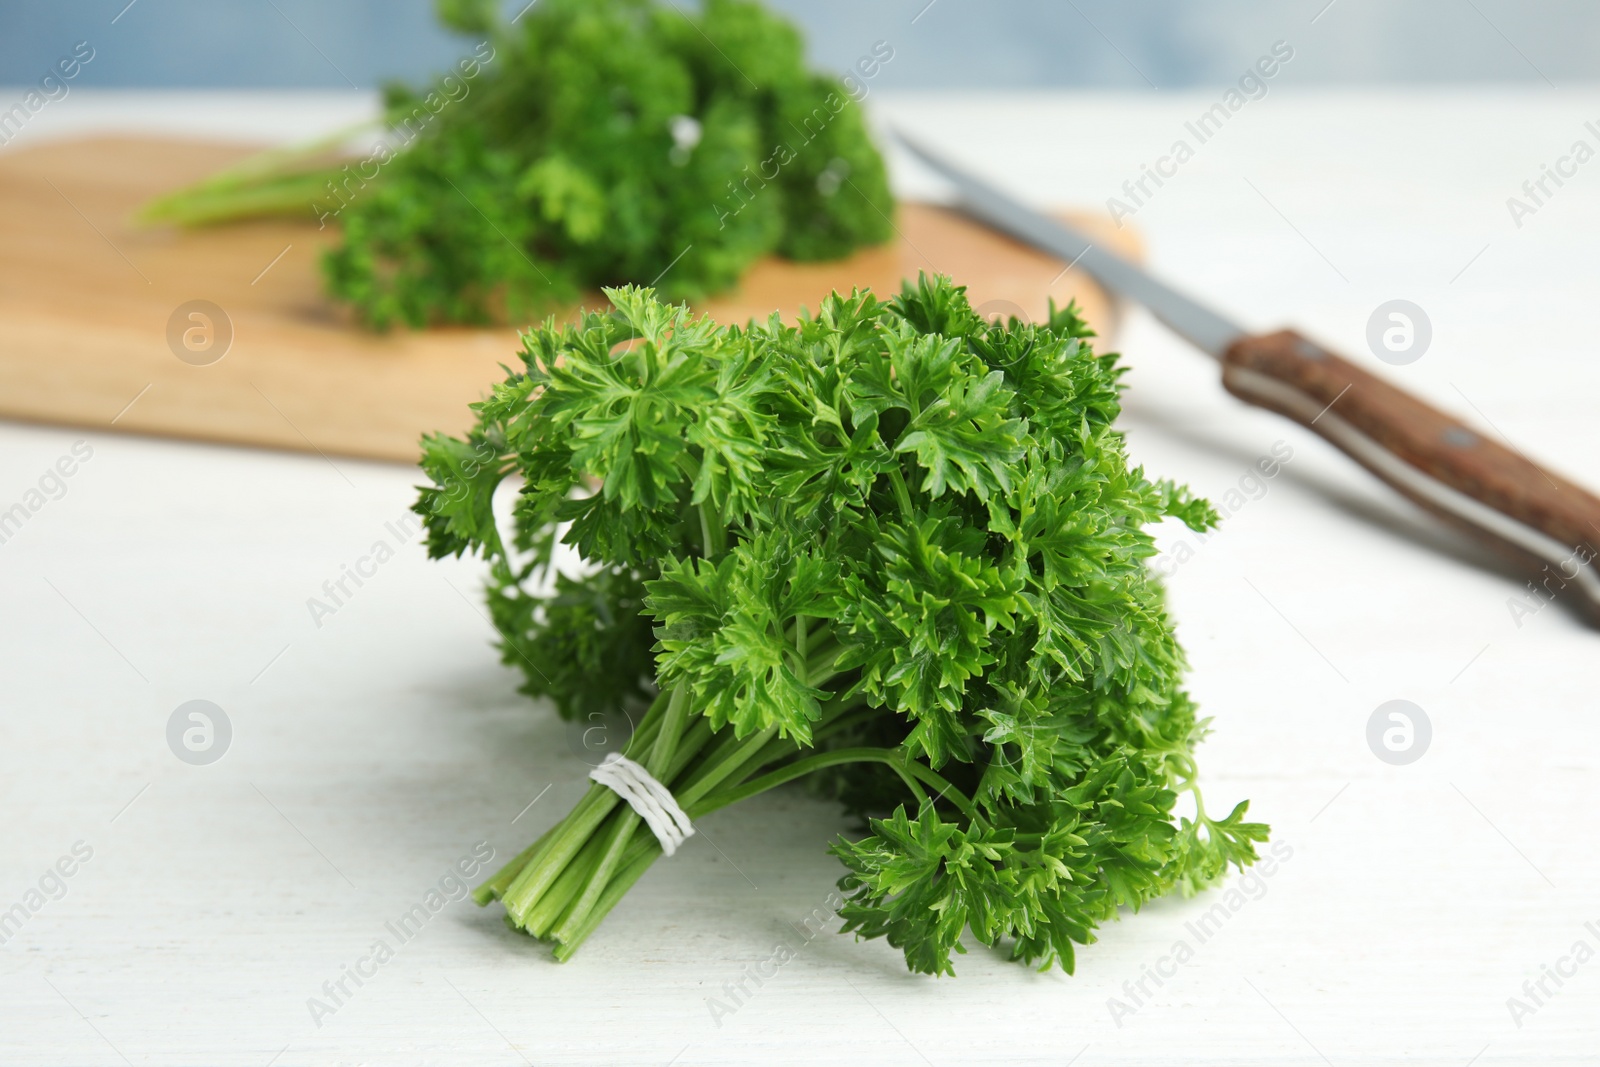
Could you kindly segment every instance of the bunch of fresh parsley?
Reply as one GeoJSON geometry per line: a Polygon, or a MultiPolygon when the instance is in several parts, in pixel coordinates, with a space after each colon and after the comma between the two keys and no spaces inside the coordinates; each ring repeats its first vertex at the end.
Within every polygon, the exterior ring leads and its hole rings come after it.
{"type": "MultiPolygon", "coordinates": [[[[1200,530],[1217,519],[1210,505],[1129,465],[1117,430],[1120,370],[1070,306],[1038,324],[983,322],[948,278],[922,279],[885,304],[867,292],[830,296],[812,318],[723,328],[636,287],[607,290],[615,311],[526,334],[523,369],[493,388],[467,438],[426,437],[423,466],[432,480],[418,499],[433,556],[479,552],[490,562],[489,603],[507,662],[568,719],[634,707],[643,714],[627,748],[695,818],[802,777],[867,818],[869,833],[833,844],[844,866],[844,929],[900,947],[913,971],[949,974],[964,932],[1025,962],[1068,969],[1098,923],[1174,889],[1191,893],[1252,862],[1268,827],[1244,821],[1247,802],[1216,818],[1201,803],[1192,751],[1207,729],[1179,684],[1184,662],[1152,571],[1149,524],[1171,515],[1200,530]],[[491,504],[497,484],[520,478],[512,535],[503,540],[491,504]],[[559,573],[553,562],[558,540],[582,555],[581,573],[559,573]],[[1193,816],[1174,812],[1182,793],[1192,795],[1193,816]]],[[[596,784],[572,811],[477,891],[480,903],[500,898],[511,922],[569,957],[661,852],[617,794],[596,784]]]]}
{"type": "Polygon", "coordinates": [[[486,322],[552,309],[600,286],[644,281],[672,298],[697,298],[732,286],[758,257],[772,253],[803,260],[836,258],[889,237],[893,207],[882,159],[868,136],[861,110],[839,80],[806,69],[801,36],[791,24],[750,0],[707,0],[696,13],[658,0],[543,0],[507,24],[492,0],[438,0],[445,24],[484,39],[475,59],[437,86],[389,91],[385,122],[404,144],[355,165],[329,165],[326,140],[299,152],[274,152],[146,206],[146,220],[200,223],[268,213],[314,217],[343,226],[343,240],[323,259],[326,287],[373,327],[486,322]]]}

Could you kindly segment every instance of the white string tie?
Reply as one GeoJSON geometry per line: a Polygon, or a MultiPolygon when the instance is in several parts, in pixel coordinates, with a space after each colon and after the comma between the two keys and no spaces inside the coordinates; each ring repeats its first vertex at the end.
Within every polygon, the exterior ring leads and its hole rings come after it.
{"type": "Polygon", "coordinates": [[[689,820],[669,790],[657,780],[640,764],[616,752],[606,754],[599,766],[590,771],[589,778],[611,789],[627,802],[649,827],[659,842],[665,856],[672,856],[680,844],[695,832],[689,820]]]}

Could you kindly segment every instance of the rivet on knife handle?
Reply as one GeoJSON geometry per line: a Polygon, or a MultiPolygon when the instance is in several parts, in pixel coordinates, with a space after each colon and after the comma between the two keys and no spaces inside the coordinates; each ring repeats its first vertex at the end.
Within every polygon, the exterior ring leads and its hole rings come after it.
{"type": "Polygon", "coordinates": [[[1378,377],[1290,331],[1238,339],[1223,355],[1223,384],[1235,396],[1305,424],[1412,501],[1480,539],[1526,571],[1545,594],[1575,594],[1572,600],[1600,624],[1600,576],[1593,562],[1600,551],[1600,500],[1578,485],[1542,467],[1378,377]]]}

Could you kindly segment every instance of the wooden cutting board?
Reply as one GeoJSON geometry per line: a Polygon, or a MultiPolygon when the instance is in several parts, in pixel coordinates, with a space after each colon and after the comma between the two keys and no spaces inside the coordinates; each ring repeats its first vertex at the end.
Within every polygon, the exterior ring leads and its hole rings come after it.
{"type": "MultiPolygon", "coordinates": [[[[516,330],[452,328],[378,335],[360,328],[321,292],[317,258],[336,236],[309,223],[262,221],[191,231],[135,228],[128,217],[142,201],[214,172],[249,153],[241,146],[147,138],[110,137],[48,144],[0,154],[0,158],[0,415],[22,419],[414,463],[419,435],[428,431],[460,432],[471,423],[467,406],[505,376],[499,364],[517,365],[516,330]],[[194,301],[206,301],[223,311],[188,315],[194,301]]],[[[1085,275],[937,207],[909,202],[898,207],[896,240],[832,264],[798,264],[772,259],[758,263],[738,290],[698,306],[723,322],[765,318],[775,309],[789,318],[833,290],[862,286],[887,294],[921,270],[951,274],[984,314],[1043,315],[1048,298],[1076,298],[1103,335],[1114,327],[1114,306],[1085,275]]],[[[1110,230],[1103,220],[1079,219],[1127,253],[1138,253],[1130,232],[1110,230]]]]}

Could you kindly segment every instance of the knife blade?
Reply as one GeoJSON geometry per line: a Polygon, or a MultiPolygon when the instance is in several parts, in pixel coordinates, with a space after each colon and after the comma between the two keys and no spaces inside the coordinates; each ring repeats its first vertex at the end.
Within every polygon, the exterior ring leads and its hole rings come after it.
{"type": "Polygon", "coordinates": [[[958,190],[961,210],[992,228],[1080,268],[1114,292],[1140,303],[1180,336],[1219,361],[1230,346],[1245,336],[1248,331],[1157,279],[1143,269],[1103,246],[1096,245],[1087,234],[1064,222],[1034,211],[970,172],[960,168],[897,130],[895,139],[958,190]]]}
{"type": "Polygon", "coordinates": [[[1330,442],[1408,499],[1488,546],[1528,576],[1527,594],[1506,600],[1509,611],[1520,627],[1519,603],[1527,614],[1558,597],[1568,601],[1594,625],[1600,626],[1600,575],[1593,561],[1600,555],[1600,497],[1535,463],[1507,441],[1505,446],[1290,329],[1257,336],[1095,241],[1072,225],[1040,213],[898,130],[894,138],[956,189],[960,210],[991,228],[1081,268],[1113,292],[1145,306],[1165,325],[1223,365],[1223,387],[1240,399],[1294,419],[1330,442]]]}

